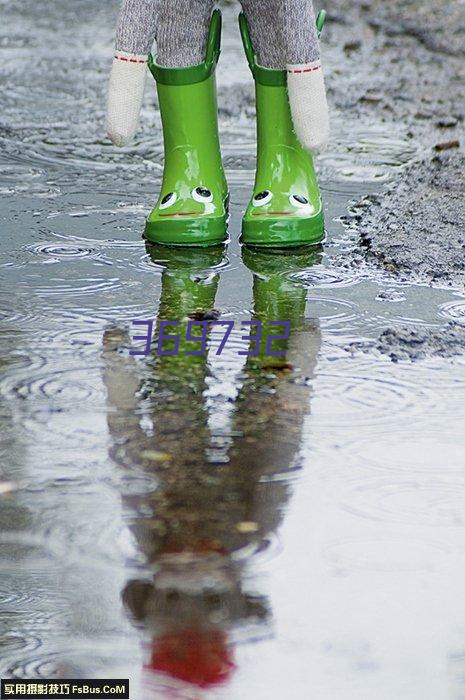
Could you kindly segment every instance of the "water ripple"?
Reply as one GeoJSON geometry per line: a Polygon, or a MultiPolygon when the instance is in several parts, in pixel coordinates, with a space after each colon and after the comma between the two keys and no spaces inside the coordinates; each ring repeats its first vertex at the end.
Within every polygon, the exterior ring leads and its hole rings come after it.
{"type": "Polygon", "coordinates": [[[358,517],[368,520],[419,526],[465,528],[465,480],[444,479],[439,476],[414,480],[371,480],[359,485],[350,492],[350,498],[345,498],[341,504],[342,509],[358,517]]]}
{"type": "Polygon", "coordinates": [[[28,371],[26,376],[19,380],[17,374],[9,375],[3,380],[0,388],[3,395],[7,397],[45,403],[49,409],[79,406],[83,402],[85,406],[101,404],[104,398],[104,393],[101,387],[99,370],[95,368],[79,369],[74,368],[58,370],[48,367],[41,373],[28,371]]]}
{"type": "Polygon", "coordinates": [[[439,315],[446,318],[450,320],[459,321],[465,322],[465,299],[458,300],[452,301],[446,303],[439,306],[439,315]]]}
{"type": "Polygon", "coordinates": [[[356,367],[343,363],[339,365],[335,363],[326,369],[321,368],[318,372],[319,391],[315,399],[314,412],[317,408],[318,423],[330,430],[339,429],[346,429],[358,431],[374,426],[380,426],[385,429],[403,425],[406,420],[426,420],[429,411],[437,412],[439,408],[437,395],[433,387],[419,384],[406,373],[393,377],[381,363],[374,366],[372,358],[367,359],[361,358],[356,367]]]}
{"type": "Polygon", "coordinates": [[[68,280],[61,278],[48,277],[50,284],[43,286],[39,285],[34,288],[37,296],[45,298],[53,296],[62,298],[67,297],[76,298],[74,297],[102,294],[113,292],[122,286],[122,280],[117,277],[110,278],[106,277],[90,277],[80,278],[72,280],[68,280]]]}
{"type": "Polygon", "coordinates": [[[98,257],[98,250],[94,248],[74,245],[70,244],[64,244],[60,245],[43,243],[44,244],[33,244],[25,247],[24,250],[39,256],[46,256],[62,260],[69,260],[73,261],[78,258],[94,257],[92,258],[98,257]]]}
{"type": "Polygon", "coordinates": [[[351,571],[355,570],[364,571],[393,572],[434,571],[444,565],[446,557],[449,553],[447,545],[441,542],[432,542],[427,539],[407,539],[403,537],[383,537],[374,539],[361,538],[347,540],[329,545],[323,550],[323,555],[330,565],[339,571],[351,571]]]}

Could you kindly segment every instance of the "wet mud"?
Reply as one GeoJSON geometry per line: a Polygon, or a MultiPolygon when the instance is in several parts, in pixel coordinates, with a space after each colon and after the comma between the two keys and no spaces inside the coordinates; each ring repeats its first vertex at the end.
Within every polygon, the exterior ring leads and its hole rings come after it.
{"type": "Polygon", "coordinates": [[[366,201],[360,208],[354,207],[355,226],[361,237],[361,243],[366,249],[366,257],[379,263],[386,269],[405,278],[410,277],[429,283],[465,289],[465,156],[461,153],[447,155],[437,155],[414,165],[396,182],[384,196],[373,198],[366,211],[366,201]]]}
{"type": "Polygon", "coordinates": [[[387,356],[394,362],[405,360],[415,361],[435,357],[447,358],[462,354],[465,346],[465,326],[454,322],[450,322],[439,329],[424,329],[420,327],[389,328],[382,332],[377,340],[365,342],[355,342],[346,347],[349,352],[375,352],[387,356]]]}
{"type": "MultiPolygon", "coordinates": [[[[346,73],[338,75],[337,69],[329,78],[330,94],[337,108],[343,110],[347,119],[378,120],[395,133],[404,133],[412,148],[412,158],[394,176],[391,182],[355,202],[345,220],[354,236],[353,265],[378,265],[398,279],[465,290],[465,127],[465,7],[460,3],[448,3],[390,2],[368,2],[340,3],[332,19],[337,23],[330,42],[347,30],[349,38],[342,44],[346,59],[346,73]]],[[[465,348],[460,327],[445,326],[422,339],[422,351],[410,343],[408,331],[398,337],[397,328],[387,328],[378,341],[377,350],[392,357],[415,359],[463,352],[465,348]]],[[[412,331],[421,335],[422,328],[412,331]]]]}
{"type": "Polygon", "coordinates": [[[341,10],[340,21],[349,28],[355,12],[361,18],[351,27],[354,37],[344,46],[348,59],[350,76],[330,81],[335,102],[349,118],[352,113],[361,118],[381,118],[388,129],[403,129],[416,152],[405,172],[395,178],[388,189],[356,206],[353,224],[366,251],[366,259],[411,279],[464,288],[463,265],[465,219],[464,203],[465,33],[465,7],[460,3],[439,2],[434,4],[413,2],[363,2],[341,10]]]}

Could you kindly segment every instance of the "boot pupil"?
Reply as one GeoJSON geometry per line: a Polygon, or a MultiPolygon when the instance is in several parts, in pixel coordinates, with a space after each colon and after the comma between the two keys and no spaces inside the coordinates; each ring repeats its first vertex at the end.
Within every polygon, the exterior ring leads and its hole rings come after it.
{"type": "Polygon", "coordinates": [[[293,195],[295,200],[302,204],[307,204],[308,202],[307,198],[301,195],[293,195]]]}
{"type": "Polygon", "coordinates": [[[161,201],[162,204],[165,204],[170,200],[174,193],[171,192],[164,196],[162,200],[161,201]]]}
{"type": "Polygon", "coordinates": [[[207,188],[201,187],[197,187],[196,190],[197,194],[202,197],[207,198],[211,196],[211,192],[207,188]]]}
{"type": "Polygon", "coordinates": [[[255,199],[258,201],[265,199],[268,195],[269,193],[268,191],[264,191],[259,193],[255,196],[255,199]]]}

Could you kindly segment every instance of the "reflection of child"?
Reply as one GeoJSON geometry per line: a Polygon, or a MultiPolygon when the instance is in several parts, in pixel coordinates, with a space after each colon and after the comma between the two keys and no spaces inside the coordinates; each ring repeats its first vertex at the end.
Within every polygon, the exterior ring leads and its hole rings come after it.
{"type": "MultiPolygon", "coordinates": [[[[147,58],[156,37],[157,43],[157,64],[169,68],[183,68],[200,64],[204,60],[209,24],[214,2],[210,0],[124,0],[117,29],[116,48],[110,82],[107,128],[111,140],[117,145],[126,145],[136,132],[145,83],[147,58]]],[[[268,68],[288,70],[288,89],[292,115],[297,136],[305,147],[312,150],[324,145],[328,134],[328,111],[314,14],[311,0],[240,0],[249,23],[252,40],[259,64],[268,68]]]]}

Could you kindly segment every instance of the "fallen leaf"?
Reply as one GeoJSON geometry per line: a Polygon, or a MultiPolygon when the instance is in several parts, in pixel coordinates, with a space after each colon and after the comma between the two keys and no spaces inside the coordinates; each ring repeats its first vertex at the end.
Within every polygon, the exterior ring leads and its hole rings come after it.
{"type": "Polygon", "coordinates": [[[240,533],[245,534],[257,532],[259,528],[258,523],[251,521],[245,521],[237,523],[236,528],[240,533]]]}
{"type": "Polygon", "coordinates": [[[156,451],[152,451],[143,451],[141,454],[142,458],[149,459],[147,460],[158,462],[163,462],[168,461],[172,458],[170,454],[156,451]]]}

